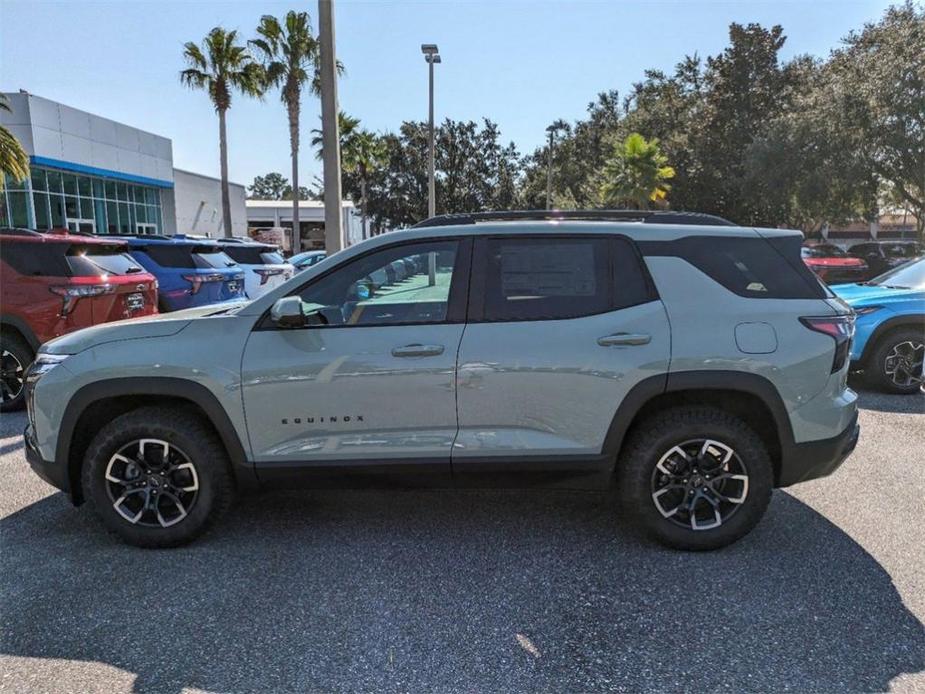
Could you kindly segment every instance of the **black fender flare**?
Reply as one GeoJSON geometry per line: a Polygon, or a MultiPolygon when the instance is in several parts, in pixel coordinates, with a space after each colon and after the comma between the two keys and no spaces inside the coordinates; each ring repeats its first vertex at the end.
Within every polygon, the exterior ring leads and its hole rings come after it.
{"type": "Polygon", "coordinates": [[[166,396],[187,400],[201,409],[218,434],[228,453],[234,476],[240,487],[252,487],[256,482],[253,464],[248,461],[243,443],[227,413],[213,393],[199,383],[181,378],[167,377],[125,377],[98,381],[82,387],[72,396],[65,409],[59,429],[55,453],[55,463],[70,471],[72,446],[74,439],[76,426],[82,414],[93,404],[102,400],[123,396],[166,396]]]}
{"type": "Polygon", "coordinates": [[[25,340],[35,354],[41,344],[33,331],[26,321],[15,316],[5,315],[0,318],[0,326],[10,326],[22,335],[25,340]]]}
{"type": "Polygon", "coordinates": [[[859,365],[866,365],[876,348],[878,341],[886,334],[894,329],[908,327],[916,327],[925,332],[925,314],[908,314],[893,317],[882,322],[875,328],[866,342],[863,352],[858,361],[859,365]]]}
{"type": "Polygon", "coordinates": [[[630,390],[617,409],[607,433],[602,451],[614,460],[619,453],[628,430],[637,415],[651,400],[660,395],[684,391],[727,391],[740,392],[758,397],[767,407],[773,418],[778,437],[782,458],[786,458],[794,448],[795,444],[791,422],[785,406],[777,389],[770,380],[760,375],[746,372],[721,370],[693,370],[676,372],[649,377],[639,382],[630,390]]]}

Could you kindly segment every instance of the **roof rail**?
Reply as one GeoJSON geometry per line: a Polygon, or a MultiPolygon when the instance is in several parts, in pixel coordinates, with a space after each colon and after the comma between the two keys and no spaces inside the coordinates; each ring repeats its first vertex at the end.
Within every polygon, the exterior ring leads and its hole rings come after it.
{"type": "Polygon", "coordinates": [[[474,224],[481,222],[500,221],[562,220],[597,221],[632,221],[646,223],[671,224],[706,224],[716,226],[738,226],[721,217],[705,213],[678,211],[621,210],[597,209],[599,210],[527,210],[463,213],[440,215],[426,219],[410,227],[417,228],[474,224]]]}
{"type": "Polygon", "coordinates": [[[7,227],[0,228],[0,235],[5,236],[29,236],[42,237],[42,233],[31,229],[7,227]]]}

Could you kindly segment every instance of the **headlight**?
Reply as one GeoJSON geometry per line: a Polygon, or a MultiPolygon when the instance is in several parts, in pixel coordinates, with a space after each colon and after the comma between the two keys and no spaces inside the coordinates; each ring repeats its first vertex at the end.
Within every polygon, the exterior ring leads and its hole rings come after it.
{"type": "Polygon", "coordinates": [[[877,311],[882,309],[884,307],[878,306],[867,306],[854,309],[856,315],[861,316],[869,314],[877,311]]]}
{"type": "Polygon", "coordinates": [[[26,383],[33,384],[40,378],[66,359],[70,355],[64,355],[43,353],[39,353],[35,360],[29,368],[26,374],[26,383]]]}

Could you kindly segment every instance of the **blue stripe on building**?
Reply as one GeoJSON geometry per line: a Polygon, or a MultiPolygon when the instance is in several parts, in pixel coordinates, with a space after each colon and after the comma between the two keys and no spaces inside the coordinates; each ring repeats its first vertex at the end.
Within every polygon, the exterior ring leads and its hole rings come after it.
{"type": "Polygon", "coordinates": [[[51,158],[38,156],[30,156],[30,161],[36,165],[71,171],[101,177],[114,179],[139,184],[168,189],[174,189],[174,182],[131,174],[59,160],[51,158]]]}

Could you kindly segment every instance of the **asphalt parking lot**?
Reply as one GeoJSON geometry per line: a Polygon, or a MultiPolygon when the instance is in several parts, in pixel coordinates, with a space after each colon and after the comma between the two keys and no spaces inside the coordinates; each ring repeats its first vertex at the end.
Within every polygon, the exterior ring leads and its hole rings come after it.
{"type": "Polygon", "coordinates": [[[4,415],[0,421],[0,616],[0,690],[12,692],[351,691],[655,691],[925,691],[925,398],[862,394],[862,437],[857,451],[833,477],[775,493],[768,515],[752,535],[724,551],[693,555],[663,549],[638,536],[604,495],[564,491],[292,492],[243,499],[221,527],[193,546],[171,551],[144,551],[125,546],[106,534],[87,508],[77,510],[27,469],[20,440],[24,415],[4,415]]]}

